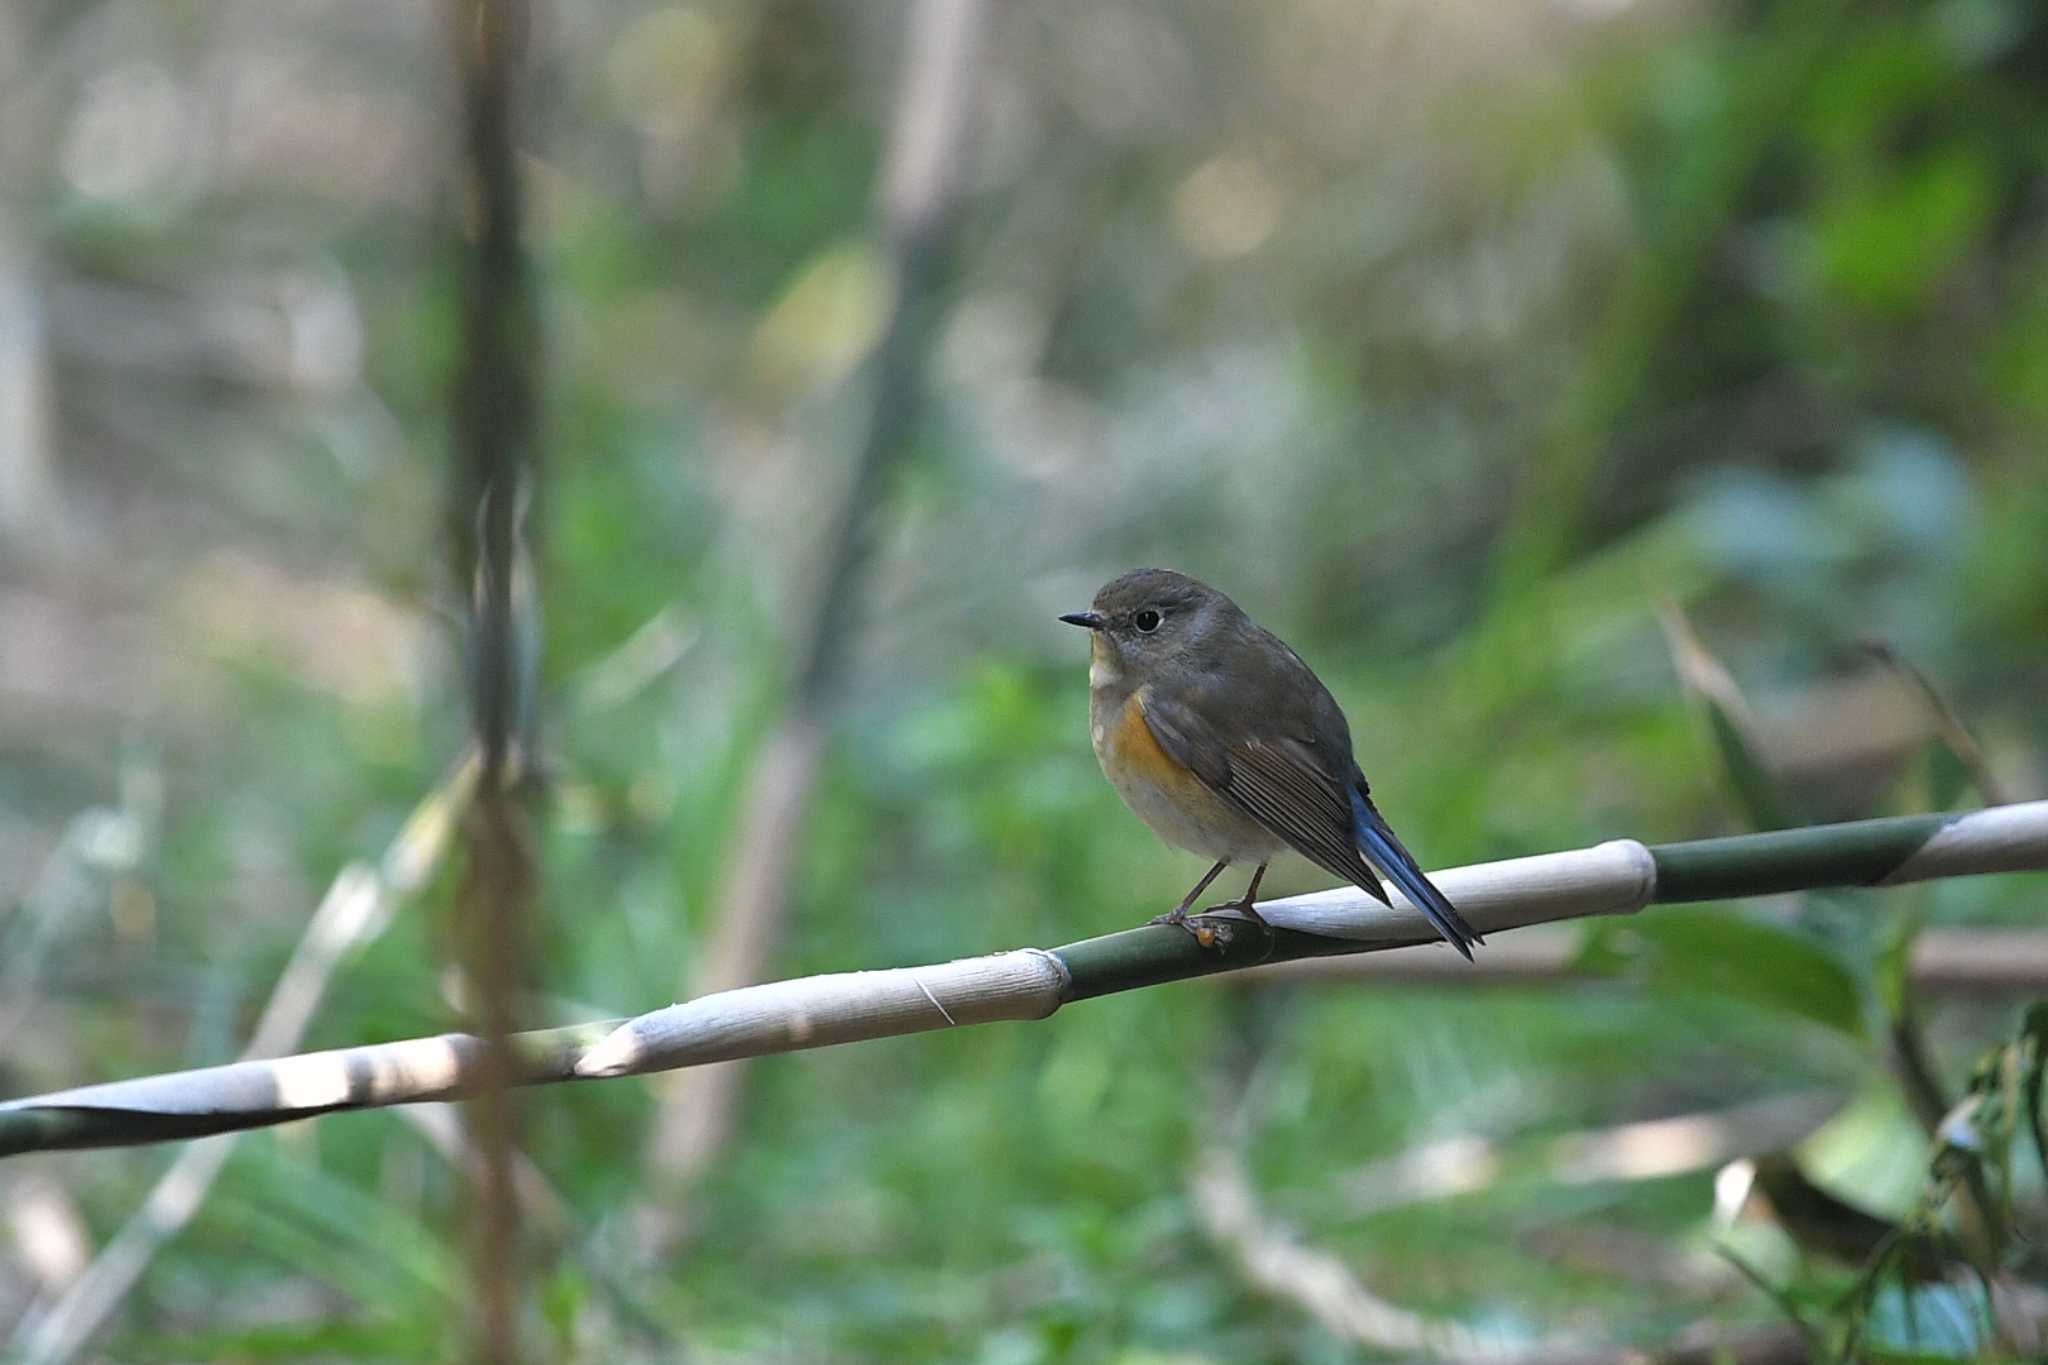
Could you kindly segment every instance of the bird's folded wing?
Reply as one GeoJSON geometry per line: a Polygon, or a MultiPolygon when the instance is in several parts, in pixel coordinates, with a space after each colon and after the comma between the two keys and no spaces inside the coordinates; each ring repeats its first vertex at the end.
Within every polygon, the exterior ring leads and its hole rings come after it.
{"type": "Polygon", "coordinates": [[[1329,773],[1314,750],[1296,738],[1256,738],[1227,743],[1193,707],[1148,696],[1142,700],[1146,725],[1167,755],[1191,770],[1207,785],[1263,824],[1304,857],[1385,902],[1388,898],[1355,843],[1352,807],[1344,784],[1329,773]]]}

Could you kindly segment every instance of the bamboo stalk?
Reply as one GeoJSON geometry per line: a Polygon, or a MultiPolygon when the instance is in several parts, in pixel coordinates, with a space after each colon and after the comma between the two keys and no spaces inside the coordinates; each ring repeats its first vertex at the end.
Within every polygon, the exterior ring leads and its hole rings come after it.
{"type": "MultiPolygon", "coordinates": [[[[1391,887],[1392,906],[1349,888],[1265,903],[1258,910],[1275,928],[1270,940],[1232,916],[1209,917],[1219,934],[1211,949],[1171,926],[1145,926],[1048,950],[1028,949],[924,967],[822,975],[722,992],[625,1020],[512,1035],[514,1083],[535,1084],[651,1072],[975,1023],[1045,1018],[1070,1001],[1269,963],[1430,942],[1435,933],[1391,887]]],[[[1646,905],[1785,890],[1875,886],[1974,874],[2048,869],[2048,800],[1951,815],[1913,816],[1650,847],[1631,841],[1442,871],[1434,879],[1484,934],[1582,916],[1633,913],[1646,905]]],[[[262,1126],[335,1111],[450,1098],[477,1084],[483,1043],[466,1034],[448,1035],[174,1073],[0,1103],[0,1156],[36,1150],[135,1144],[262,1126]]]]}
{"type": "Polygon", "coordinates": [[[455,169],[468,230],[461,258],[462,358],[451,396],[451,549],[471,599],[465,623],[470,710],[481,775],[464,823],[465,856],[453,917],[473,1022],[483,1037],[477,1084],[468,1091],[463,1123],[472,1151],[468,1197],[470,1360],[516,1365],[523,1268],[517,1191],[519,1119],[508,1089],[514,1067],[508,1042],[524,986],[539,876],[537,839],[516,788],[525,759],[535,751],[540,630],[534,554],[528,541],[528,507],[542,492],[538,436],[543,312],[526,256],[520,150],[532,89],[533,16],[528,0],[447,0],[448,36],[459,93],[461,148],[455,169]]]}

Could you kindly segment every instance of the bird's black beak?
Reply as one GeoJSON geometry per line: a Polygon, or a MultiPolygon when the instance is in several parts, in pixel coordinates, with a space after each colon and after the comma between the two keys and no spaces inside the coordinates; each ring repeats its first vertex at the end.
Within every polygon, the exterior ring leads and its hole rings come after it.
{"type": "Polygon", "coordinates": [[[1101,630],[1106,624],[1106,619],[1100,614],[1092,610],[1061,615],[1058,619],[1063,622],[1093,630],[1101,630]]]}

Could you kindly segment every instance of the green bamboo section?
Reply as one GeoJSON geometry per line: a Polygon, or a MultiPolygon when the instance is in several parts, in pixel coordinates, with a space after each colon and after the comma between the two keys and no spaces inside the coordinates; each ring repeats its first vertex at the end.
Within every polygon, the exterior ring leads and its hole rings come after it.
{"type": "MultiPolygon", "coordinates": [[[[1599,848],[1522,863],[1489,864],[1446,875],[1472,887],[1490,884],[1488,933],[1556,918],[1639,909],[1642,904],[1688,902],[1998,871],[2048,869],[2048,801],[1971,813],[1910,816],[1655,846],[1647,850],[1656,878],[1651,887],[1646,870],[1616,901],[1612,876],[1600,884],[1601,896],[1558,910],[1558,886],[1584,894],[1603,874],[1591,873],[1583,886],[1555,869],[1598,863],[1599,848]],[[1957,825],[1936,856],[1928,841],[1957,825]]],[[[470,1035],[450,1034],[267,1061],[259,1059],[0,1102],[0,1156],[43,1150],[179,1140],[334,1112],[455,1097],[475,1089],[483,1043],[470,1035]]],[[[1216,917],[1207,947],[1177,927],[1149,925],[1050,949],[1060,968],[1029,987],[1032,1012],[980,1018],[1036,1019],[1075,1001],[1271,963],[1392,948],[1434,941],[1419,919],[1393,918],[1378,938],[1338,938],[1281,928],[1267,933],[1238,918],[1216,917]]],[[[704,1046],[619,1070],[627,1074],[822,1045],[826,1041],[897,1035],[961,1022],[927,987],[932,1011],[858,1026],[876,996],[857,972],[712,995],[684,1006],[706,1029],[704,1046]],[[830,984],[840,1013],[829,1018],[816,1012],[830,984]],[[764,991],[783,1003],[764,1005],[764,991]]],[[[597,1049],[623,1035],[622,1020],[514,1034],[520,1085],[583,1079],[597,1049]]],[[[1002,976],[1014,954],[911,970],[913,976],[969,966],[1002,976]]],[[[953,1002],[962,1019],[973,1021],[969,1001],[994,999],[971,992],[953,1002]]],[[[672,1014],[659,1010],[627,1026],[672,1014]]]]}
{"type": "Polygon", "coordinates": [[[1372,951],[1436,941],[1426,929],[1412,936],[1370,940],[1338,939],[1277,928],[1266,936],[1245,921],[1219,922],[1227,936],[1206,947],[1184,930],[1166,925],[1149,925],[1081,941],[1050,950],[1066,968],[1073,983],[1066,1000],[1075,1001],[1278,962],[1372,951]]]}
{"type": "MultiPolygon", "coordinates": [[[[1932,813],[1649,846],[1657,872],[1652,904],[1673,904],[1768,895],[1797,891],[1873,886],[1895,872],[1935,834],[1962,817],[1962,813],[1932,813]]],[[[1067,967],[1074,983],[1069,999],[1078,1000],[1270,963],[1386,949],[1434,941],[1426,932],[1409,938],[1355,941],[1278,930],[1269,938],[1241,928],[1230,941],[1206,949],[1185,932],[1165,926],[1144,926],[1052,949],[1067,967]]]]}
{"type": "Polygon", "coordinates": [[[1873,886],[1893,874],[1935,834],[1961,817],[1956,813],[1905,816],[1801,828],[1649,847],[1657,869],[1657,888],[1653,903],[1680,903],[1779,894],[1792,891],[1873,886]]]}

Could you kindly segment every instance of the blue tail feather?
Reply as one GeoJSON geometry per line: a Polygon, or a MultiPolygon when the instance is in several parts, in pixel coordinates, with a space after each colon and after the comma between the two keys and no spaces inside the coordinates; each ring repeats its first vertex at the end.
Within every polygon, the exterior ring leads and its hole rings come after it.
{"type": "Polygon", "coordinates": [[[1354,815],[1354,830],[1359,846],[1370,861],[1399,888],[1444,939],[1454,947],[1469,961],[1472,957],[1471,947],[1485,942],[1429,880],[1363,791],[1354,787],[1351,798],[1354,815]]]}

